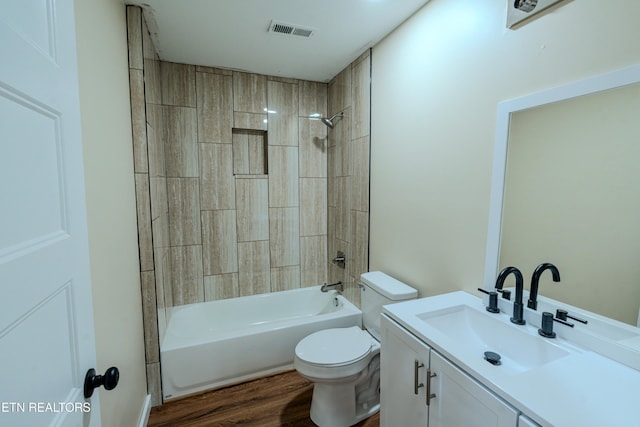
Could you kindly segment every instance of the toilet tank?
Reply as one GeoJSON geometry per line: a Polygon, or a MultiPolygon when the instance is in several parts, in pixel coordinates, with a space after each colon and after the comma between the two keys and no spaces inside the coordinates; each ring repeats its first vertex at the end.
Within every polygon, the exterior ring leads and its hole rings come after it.
{"type": "Polygon", "coordinates": [[[361,290],[361,310],[363,314],[363,325],[379,342],[380,338],[380,317],[383,305],[409,300],[417,298],[417,290],[380,271],[364,273],[359,277],[362,285],[361,290]]]}

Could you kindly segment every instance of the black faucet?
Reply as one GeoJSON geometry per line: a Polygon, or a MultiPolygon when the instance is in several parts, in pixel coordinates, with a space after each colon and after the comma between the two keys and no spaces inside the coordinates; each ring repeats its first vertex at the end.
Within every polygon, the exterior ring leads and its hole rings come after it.
{"type": "Polygon", "coordinates": [[[516,287],[515,300],[513,306],[513,315],[510,319],[513,324],[523,325],[526,323],[523,317],[523,276],[519,269],[512,267],[507,267],[500,272],[497,278],[495,288],[501,291],[505,280],[510,274],[514,274],[516,281],[516,287]]]}
{"type": "Polygon", "coordinates": [[[560,275],[558,269],[553,264],[549,263],[541,263],[534,271],[532,277],[527,307],[537,311],[537,299],[539,284],[540,275],[546,270],[550,270],[552,274],[553,280],[555,282],[560,282],[560,275]]]}

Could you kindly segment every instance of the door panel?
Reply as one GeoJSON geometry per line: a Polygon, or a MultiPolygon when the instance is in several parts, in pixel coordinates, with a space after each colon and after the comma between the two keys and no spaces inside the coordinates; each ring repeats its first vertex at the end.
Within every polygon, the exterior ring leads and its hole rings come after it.
{"type": "Polygon", "coordinates": [[[0,197],[4,200],[12,200],[12,206],[7,206],[2,219],[13,225],[0,235],[0,255],[9,255],[21,249],[28,249],[65,232],[64,215],[61,183],[63,183],[59,167],[61,160],[59,154],[62,147],[58,130],[60,118],[57,114],[20,95],[0,88],[0,115],[3,125],[2,130],[4,135],[13,135],[13,139],[5,140],[0,147],[0,178],[4,184],[0,188],[0,197]],[[17,177],[21,182],[5,180],[17,177]],[[16,195],[17,185],[20,185],[20,192],[16,195]]]}

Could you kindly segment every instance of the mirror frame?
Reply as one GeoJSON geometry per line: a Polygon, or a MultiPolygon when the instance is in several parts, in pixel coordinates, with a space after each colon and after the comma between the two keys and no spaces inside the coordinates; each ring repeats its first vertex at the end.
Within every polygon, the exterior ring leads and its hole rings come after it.
{"type": "Polygon", "coordinates": [[[509,132],[511,114],[520,111],[582,96],[634,84],[640,82],[640,65],[634,65],[629,67],[599,75],[509,100],[498,103],[490,199],[489,221],[488,225],[484,279],[483,284],[485,289],[489,290],[494,288],[499,266],[503,207],[509,132]]]}

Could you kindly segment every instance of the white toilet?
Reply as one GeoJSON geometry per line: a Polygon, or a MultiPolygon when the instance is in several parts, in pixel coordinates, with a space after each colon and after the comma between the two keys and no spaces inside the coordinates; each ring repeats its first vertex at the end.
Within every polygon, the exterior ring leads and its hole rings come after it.
{"type": "Polygon", "coordinates": [[[383,305],[417,298],[417,291],[403,283],[381,272],[369,272],[361,275],[361,306],[365,331],[357,327],[326,329],[312,334],[302,339],[295,348],[294,366],[301,375],[315,383],[313,393],[310,416],[315,424],[322,427],[342,427],[351,426],[376,413],[380,408],[379,391],[380,365],[380,316],[383,305]]]}

